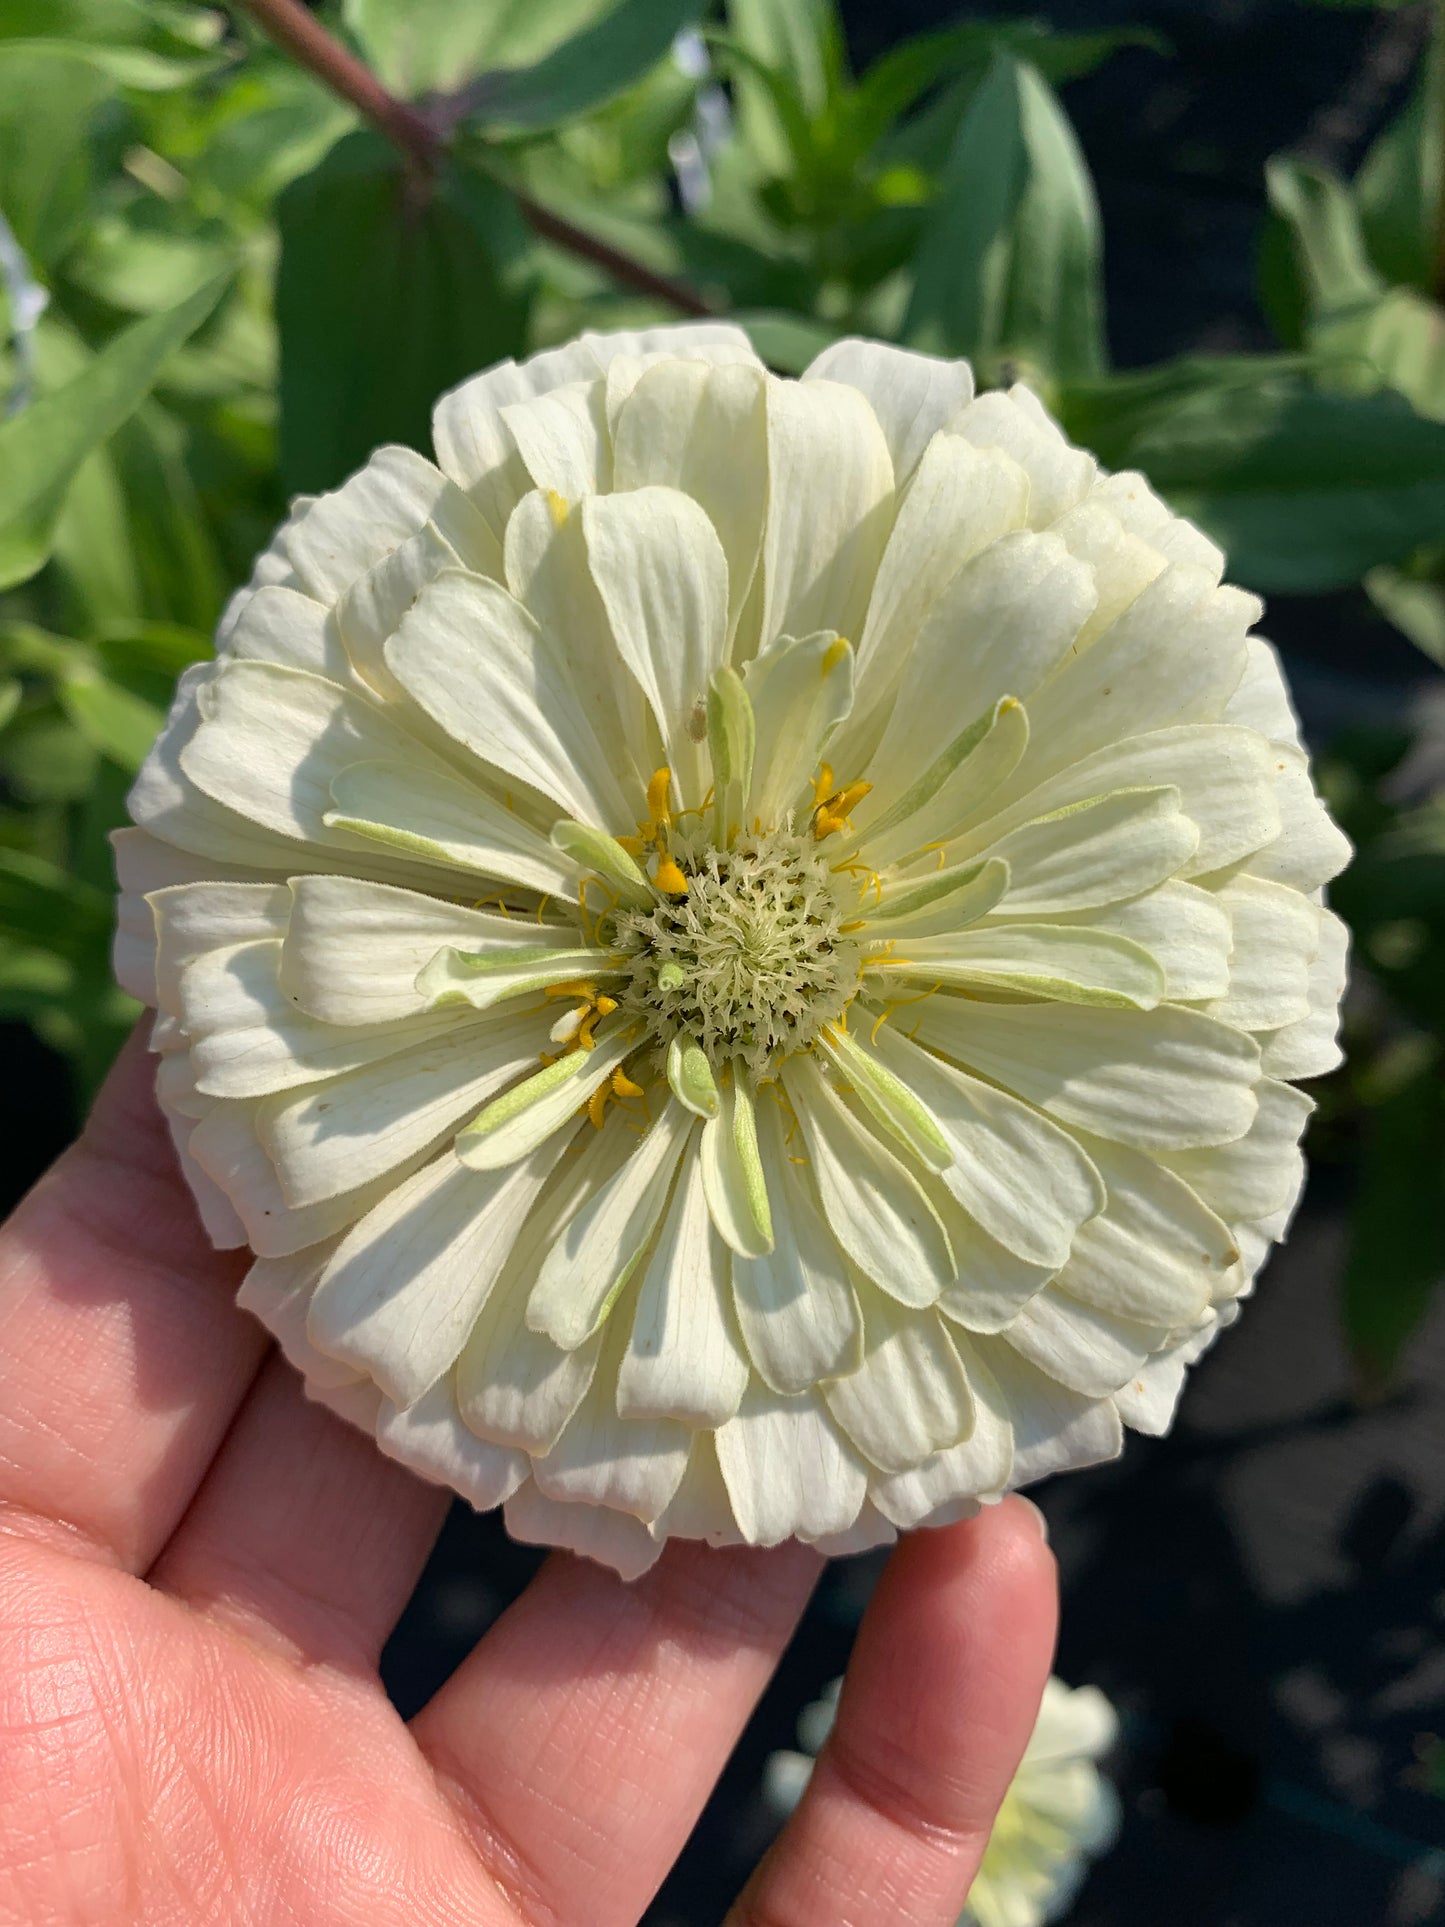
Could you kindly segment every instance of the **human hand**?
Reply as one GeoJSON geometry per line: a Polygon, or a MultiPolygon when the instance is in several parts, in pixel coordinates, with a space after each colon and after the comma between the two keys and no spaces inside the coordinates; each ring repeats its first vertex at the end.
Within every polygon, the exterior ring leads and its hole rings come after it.
{"type": "MultiPolygon", "coordinates": [[[[805,1547],[720,1552],[679,1542],[636,1584],[559,1553],[410,1725],[389,1706],[376,1672],[379,1652],[419,1574],[448,1502],[302,1394],[299,1382],[232,1300],[244,1258],[210,1251],[197,1225],[150,1094],[151,1065],[133,1038],[82,1137],[0,1231],[0,1922],[26,1927],[401,1927],[622,1927],[639,1919],[682,1845],[800,1614],[821,1564],[805,1547]]],[[[1049,1663],[1054,1627],[1052,1564],[1029,1508],[1013,1499],[954,1529],[914,1534],[895,1551],[860,1632],[834,1733],[800,1806],[729,1917],[729,1927],[946,1927],[958,1915],[1000,1799],[1027,1741],[1049,1663]]]]}

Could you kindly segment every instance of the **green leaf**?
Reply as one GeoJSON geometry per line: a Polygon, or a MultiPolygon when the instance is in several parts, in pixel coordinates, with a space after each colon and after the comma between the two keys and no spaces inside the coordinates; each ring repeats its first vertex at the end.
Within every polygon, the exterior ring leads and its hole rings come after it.
{"type": "Polygon", "coordinates": [[[1433,1058],[1369,1113],[1343,1291],[1344,1322],[1349,1341],[1368,1384],[1378,1389],[1389,1383],[1404,1345],[1419,1325],[1445,1273],[1445,1080],[1433,1058]]]}
{"type": "Polygon", "coordinates": [[[793,114],[808,122],[822,111],[841,63],[841,31],[833,0],[727,0],[729,40],[748,62],[734,82],[739,138],[766,174],[781,175],[788,173],[796,152],[796,129],[787,125],[793,114]]]}
{"type": "Polygon", "coordinates": [[[698,23],[706,0],[621,0],[604,18],[579,32],[530,67],[496,70],[480,75],[465,91],[468,126],[490,132],[544,129],[593,112],[640,80],[665,57],[678,33],[698,23]]]}
{"type": "Polygon", "coordinates": [[[1099,219],[1092,185],[1072,128],[1037,70],[1008,56],[999,56],[963,117],[923,233],[904,333],[911,344],[931,352],[971,356],[989,380],[1008,363],[1063,379],[1087,376],[1102,367],[1099,219]]]}
{"type": "Polygon", "coordinates": [[[164,720],[164,713],[155,705],[120,686],[95,669],[78,668],[60,682],[58,693],[62,708],[80,733],[95,749],[129,771],[138,770],[164,720]]]}
{"type": "Polygon", "coordinates": [[[838,330],[802,316],[784,313],[742,312],[729,317],[745,330],[755,351],[774,371],[792,375],[800,374],[827,347],[838,338],[838,330]]]}
{"type": "Polygon", "coordinates": [[[331,488],[386,440],[427,448],[431,407],[439,393],[469,374],[523,348],[528,301],[519,273],[527,258],[528,239],[509,196],[485,176],[449,168],[427,189],[407,178],[394,151],[375,135],[360,131],[340,141],[317,170],[292,184],[280,200],[281,257],[275,300],[281,339],[281,467],[287,491],[331,488]]]}
{"type": "Polygon", "coordinates": [[[1377,136],[1355,176],[1355,195],[1371,259],[1387,281],[1430,293],[1434,270],[1436,216],[1441,189],[1442,163],[1439,120],[1431,109],[1440,88],[1441,49],[1438,36],[1433,39],[1412,95],[1402,112],[1377,136]]]}
{"type": "Polygon", "coordinates": [[[40,397],[20,414],[0,424],[0,588],[12,586],[37,572],[48,558],[69,486],[84,460],[132,414],[152,386],[168,355],[195,331],[216,306],[229,276],[211,281],[174,308],[136,322],[111,341],[84,370],[63,387],[40,397]]]}
{"type": "Polygon", "coordinates": [[[162,90],[188,83],[215,69],[226,58],[219,50],[226,23],[220,14],[206,7],[153,0],[0,0],[0,41],[39,48],[65,48],[78,54],[123,86],[140,90],[162,90]]]}
{"type": "Polygon", "coordinates": [[[1297,359],[1244,357],[1216,361],[1187,359],[1144,373],[1073,385],[1058,400],[1069,433],[1114,469],[1140,468],[1178,510],[1199,522],[1228,552],[1232,576],[1258,589],[1304,593],[1350,586],[1379,564],[1397,563],[1445,529],[1445,426],[1421,418],[1401,396],[1387,390],[1358,396],[1322,386],[1297,359]]]}
{"type": "Polygon", "coordinates": [[[1271,208],[1284,220],[1291,232],[1308,308],[1315,314],[1347,309],[1377,299],[1385,284],[1369,262],[1350,188],[1328,169],[1286,157],[1276,157],[1266,164],[1266,189],[1271,208]]]}
{"type": "Polygon", "coordinates": [[[389,89],[411,99],[429,93],[455,93],[488,66],[520,64],[536,60],[597,16],[604,0],[435,0],[344,0],[341,15],[359,42],[369,64],[389,89]]]}
{"type": "Polygon", "coordinates": [[[59,259],[73,240],[86,210],[94,182],[89,127],[98,108],[113,92],[112,80],[82,57],[66,49],[33,49],[0,43],[0,204],[21,248],[37,262],[48,265],[59,259]]]}
{"type": "Polygon", "coordinates": [[[20,851],[0,848],[0,931],[13,938],[37,944],[73,962],[95,954],[95,945],[107,943],[113,917],[109,895],[82,882],[47,860],[20,851]]]}
{"type": "Polygon", "coordinates": [[[1436,581],[1419,580],[1387,566],[1370,570],[1363,581],[1371,600],[1395,627],[1441,668],[1445,668],[1445,586],[1436,581]]]}

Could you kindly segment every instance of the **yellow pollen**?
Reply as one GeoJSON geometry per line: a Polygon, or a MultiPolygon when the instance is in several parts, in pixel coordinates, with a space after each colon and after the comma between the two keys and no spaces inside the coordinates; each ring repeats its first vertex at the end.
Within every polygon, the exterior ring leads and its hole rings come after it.
{"type": "Polygon", "coordinates": [[[822,662],[822,674],[826,678],[848,653],[851,645],[847,639],[840,636],[828,647],[822,662]]]}
{"type": "Polygon", "coordinates": [[[647,842],[642,835],[619,836],[616,840],[621,848],[635,858],[640,858],[644,853],[647,847],[647,842]]]}
{"type": "Polygon", "coordinates": [[[609,1015],[618,1008],[617,1000],[605,994],[598,994],[593,1000],[596,1013],[599,1018],[609,1015]]]}
{"type": "Polygon", "coordinates": [[[557,490],[546,490],[545,500],[555,527],[560,528],[566,523],[569,513],[569,503],[557,490]]]}
{"type": "Polygon", "coordinates": [[[664,854],[659,859],[653,878],[656,887],[666,895],[673,896],[688,895],[689,887],[686,876],[671,856],[664,854]]]}
{"type": "Polygon", "coordinates": [[[597,987],[595,983],[582,980],[572,980],[545,987],[543,993],[545,997],[562,999],[579,998],[591,1003],[597,997],[597,987]]]}
{"type": "MultiPolygon", "coordinates": [[[[873,786],[865,780],[857,780],[825,796],[820,794],[813,816],[813,832],[816,839],[821,840],[832,833],[849,828],[851,812],[870,793],[873,786]]],[[[823,765],[819,776],[815,781],[815,794],[821,791],[824,779],[831,783],[834,775],[827,765],[823,765]]]]}

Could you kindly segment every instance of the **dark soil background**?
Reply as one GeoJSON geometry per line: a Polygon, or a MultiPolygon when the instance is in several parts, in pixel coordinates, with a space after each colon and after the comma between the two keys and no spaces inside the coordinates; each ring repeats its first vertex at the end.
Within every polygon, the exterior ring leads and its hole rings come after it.
{"type": "MultiPolygon", "coordinates": [[[[1115,1764],[1127,1815],[1119,1845],[1096,1869],[1069,1920],[1085,1927],[1199,1927],[1416,1927],[1445,1922],[1445,1799],[1425,1784],[1432,1739],[1445,1725],[1445,1305],[1412,1345],[1395,1392],[1367,1409],[1355,1405],[1335,1307],[1349,1196],[1340,1167],[1318,1167],[1288,1247],[1274,1259],[1246,1316],[1196,1372],[1168,1441],[1133,1440],[1122,1462],[1042,1489],[1064,1575],[1061,1674],[1101,1685],[1120,1706],[1125,1729],[1115,1764]]],[[[1252,290],[1265,158],[1290,146],[1348,168],[1403,98],[1425,30],[1422,7],[1391,13],[1234,0],[1116,5],[1059,0],[1037,10],[1060,28],[1145,25],[1165,37],[1171,56],[1131,48],[1065,93],[1103,202],[1112,352],[1127,367],[1189,350],[1236,351],[1271,345],[1252,290]]],[[[672,1878],[649,1915],[649,1927],[713,1927],[771,1833],[757,1788],[768,1751],[792,1742],[795,1714],[843,1664],[879,1564],[870,1558],[835,1563],[672,1878]]],[[[1345,722],[1398,723],[1428,676],[1423,661],[1355,595],[1274,600],[1268,628],[1285,649],[1311,742],[1320,749],[1345,722]]],[[[440,1682],[533,1573],[540,1558],[458,1504],[384,1661],[391,1693],[409,1712],[440,1682]]],[[[20,1027],[0,1027],[8,1179],[17,1196],[73,1132],[64,1069],[20,1027]]],[[[844,0],[850,43],[858,67],[903,35],[975,11],[934,0],[844,0]]]]}

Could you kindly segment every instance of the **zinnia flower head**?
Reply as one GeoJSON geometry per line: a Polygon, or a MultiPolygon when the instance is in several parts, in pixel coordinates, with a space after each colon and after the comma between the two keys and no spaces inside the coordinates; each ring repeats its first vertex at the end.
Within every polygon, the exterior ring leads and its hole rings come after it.
{"type": "Polygon", "coordinates": [[[572,1546],[636,1574],[670,1536],[853,1549],[962,1514],[1011,1486],[1118,1452],[1122,1425],[1164,1430],[1188,1364],[1229,1319],[1296,1198],[1306,1100],[1288,1082],[1332,1067],[1344,934],[1319,894],[1348,851],[1314,793],[1276,661],[1210,543],[1131,474],[1105,476],[1023,388],[974,398],[968,368],[857,340],[831,347],[798,382],[769,376],[738,331],[718,324],[597,338],[476,376],[437,404],[437,463],[388,447],[335,493],[300,501],[222,620],[215,660],[187,672],[120,833],[122,981],[158,1006],[159,1093],[211,1237],[257,1254],[241,1294],[322,1398],[407,1464],[506,1514],[517,1536],[572,1546]]]}
{"type": "MultiPolygon", "coordinates": [[[[1015,1777],[1006,1793],[958,1927],[1041,1927],[1064,1918],[1084,1881],[1090,1861],[1112,1846],[1121,1822],[1116,1789],[1096,1765],[1113,1747],[1119,1726],[1110,1701],[1095,1687],[1070,1688],[1055,1676],[1046,1683],[1035,1727],[1015,1777]]],[[[798,1720],[798,1737],[802,1752],[776,1752],[767,1762],[765,1787],[770,1803],[782,1813],[792,1811],[811,1775],[813,1763],[833,1725],[843,1681],[834,1680],[798,1720]]]]}

